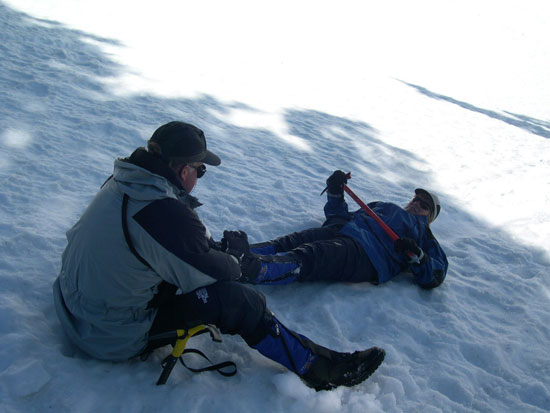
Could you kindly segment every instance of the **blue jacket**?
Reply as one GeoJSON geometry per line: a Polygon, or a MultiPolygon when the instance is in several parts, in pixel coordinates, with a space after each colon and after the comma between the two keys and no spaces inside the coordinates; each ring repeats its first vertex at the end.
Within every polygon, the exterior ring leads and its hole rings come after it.
{"type": "Polygon", "coordinates": [[[352,238],[360,243],[369,257],[378,274],[378,283],[385,283],[400,273],[411,271],[417,283],[424,288],[433,288],[438,286],[444,281],[449,263],[444,252],[430,230],[427,217],[411,214],[393,203],[375,202],[368,205],[391,229],[401,237],[413,239],[424,252],[426,258],[419,264],[409,264],[407,256],[397,254],[394,249],[393,242],[376,221],[361,209],[350,213],[343,197],[329,194],[324,210],[327,219],[323,226],[338,224],[344,224],[339,232],[352,238]]]}

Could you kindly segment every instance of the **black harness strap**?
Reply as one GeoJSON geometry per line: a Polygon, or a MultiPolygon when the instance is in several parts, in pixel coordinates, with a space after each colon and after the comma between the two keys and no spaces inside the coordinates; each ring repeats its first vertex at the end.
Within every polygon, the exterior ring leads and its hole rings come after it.
{"type": "MultiPolygon", "coordinates": [[[[217,371],[221,376],[230,377],[237,373],[237,364],[231,361],[227,361],[215,364],[200,350],[191,348],[185,348],[181,353],[173,352],[163,359],[161,363],[163,370],[156,384],[161,385],[166,383],[178,359],[185,368],[194,373],[199,373],[207,371],[217,371]],[[210,365],[200,368],[189,367],[184,361],[183,356],[190,353],[197,354],[209,362],[210,365]]],[[[172,345],[175,351],[180,337],[177,330],[161,333],[153,336],[149,339],[162,341],[170,338],[173,340],[172,345]]],[[[198,326],[203,328],[191,336],[194,337],[204,333],[209,332],[213,341],[217,342],[221,342],[221,337],[217,329],[211,325],[198,326]]],[[[184,337],[188,336],[186,332],[184,337]]]]}
{"type": "Polygon", "coordinates": [[[183,350],[183,354],[193,353],[199,355],[212,364],[202,368],[194,368],[187,366],[182,357],[179,358],[179,360],[183,366],[189,370],[194,373],[198,373],[206,371],[216,371],[220,374],[226,377],[231,377],[237,373],[237,367],[235,363],[231,361],[227,361],[215,364],[213,364],[209,358],[205,354],[199,350],[191,348],[183,350]],[[228,367],[233,368],[229,371],[221,370],[228,367]]]}

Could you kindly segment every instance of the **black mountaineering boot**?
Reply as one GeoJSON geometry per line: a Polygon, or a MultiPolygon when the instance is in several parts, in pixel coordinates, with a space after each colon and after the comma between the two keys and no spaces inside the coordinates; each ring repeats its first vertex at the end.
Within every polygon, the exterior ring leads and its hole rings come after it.
{"type": "Polygon", "coordinates": [[[377,347],[373,347],[363,351],[357,351],[353,353],[340,353],[330,350],[328,355],[320,355],[307,372],[301,377],[306,385],[313,388],[318,391],[323,390],[330,390],[339,386],[345,386],[350,387],[358,384],[369,378],[381,364],[385,356],[385,351],[377,347]]]}
{"type": "Polygon", "coordinates": [[[330,390],[339,386],[354,386],[366,380],[380,365],[384,359],[385,353],[383,349],[375,347],[362,351],[357,351],[353,353],[342,353],[331,350],[315,343],[308,338],[289,329],[273,316],[270,312],[266,312],[260,337],[251,338],[246,342],[265,356],[281,364],[298,375],[306,385],[318,391],[323,390],[330,390]]]}

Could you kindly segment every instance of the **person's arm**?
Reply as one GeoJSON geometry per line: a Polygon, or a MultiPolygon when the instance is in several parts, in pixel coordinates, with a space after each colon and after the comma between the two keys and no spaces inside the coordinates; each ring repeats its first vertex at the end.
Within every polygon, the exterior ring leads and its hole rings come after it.
{"type": "Polygon", "coordinates": [[[185,291],[208,280],[212,282],[219,280],[235,280],[241,276],[239,261],[233,256],[218,250],[217,246],[207,235],[207,231],[194,210],[173,199],[163,199],[152,203],[138,212],[132,217],[138,225],[132,235],[136,237],[135,242],[136,248],[158,274],[166,281],[178,285],[185,291]]]}
{"type": "Polygon", "coordinates": [[[396,250],[402,254],[406,255],[411,253],[417,256],[421,260],[418,262],[411,262],[410,267],[416,282],[421,287],[427,289],[431,289],[439,286],[445,279],[448,266],[448,262],[444,252],[435,238],[429,237],[421,249],[414,240],[406,238],[401,238],[395,242],[396,250]]]}
{"type": "Polygon", "coordinates": [[[326,186],[327,194],[327,201],[324,207],[324,211],[326,220],[323,226],[342,224],[350,220],[352,216],[348,210],[348,206],[344,199],[344,186],[347,182],[346,174],[343,171],[337,170],[326,180],[327,188],[326,186]]]}

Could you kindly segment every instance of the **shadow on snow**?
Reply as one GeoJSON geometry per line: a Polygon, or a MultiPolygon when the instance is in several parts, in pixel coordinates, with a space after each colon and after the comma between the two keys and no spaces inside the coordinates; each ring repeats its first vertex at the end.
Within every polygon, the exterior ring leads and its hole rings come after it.
{"type": "Polygon", "coordinates": [[[508,111],[504,111],[505,114],[482,108],[476,106],[450,97],[433,92],[421,86],[401,81],[403,83],[415,89],[420,93],[437,100],[442,100],[459,106],[465,109],[482,114],[501,121],[513,126],[523,129],[530,133],[546,138],[550,138],[550,122],[537,119],[523,115],[516,114],[508,111]]]}

